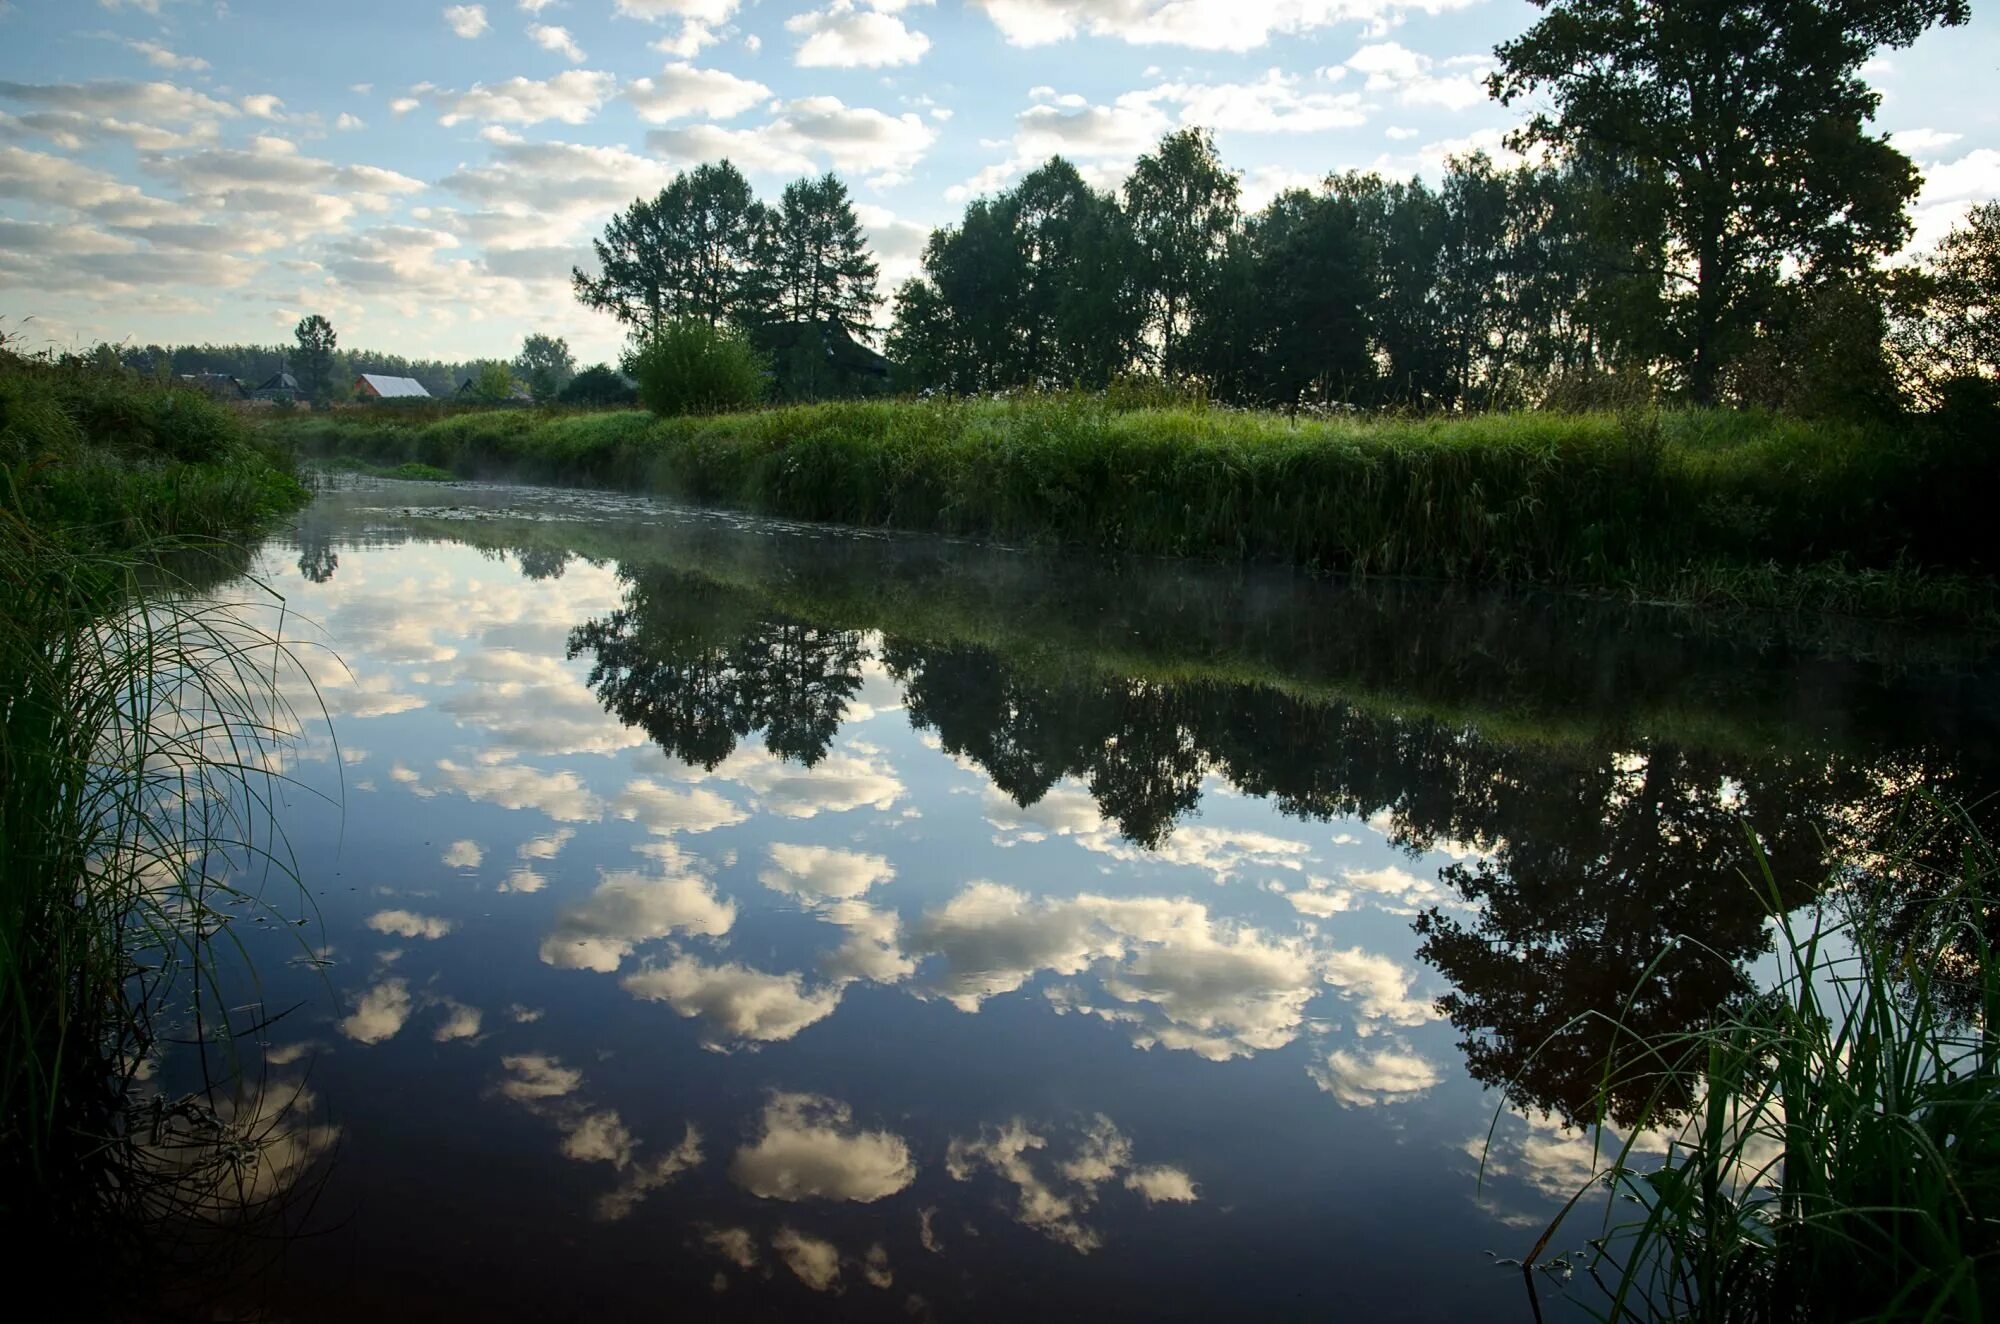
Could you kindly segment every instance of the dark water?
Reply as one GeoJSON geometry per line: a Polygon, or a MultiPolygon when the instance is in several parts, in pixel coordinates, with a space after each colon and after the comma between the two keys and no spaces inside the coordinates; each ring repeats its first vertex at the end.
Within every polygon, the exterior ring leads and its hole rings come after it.
{"type": "MultiPolygon", "coordinates": [[[[247,916],[239,924],[259,980],[234,994],[268,1012],[266,1185],[300,1192],[271,1266],[242,1295],[268,1318],[1531,1318],[1519,1271],[1507,1268],[1593,1169],[1590,1137],[1566,1124],[1588,1107],[1607,1031],[1579,1013],[1616,1008],[1636,1029],[1674,1030],[1742,990],[1767,942],[1765,908],[1747,882],[1754,835],[1791,903],[1828,875],[1910,786],[1983,795],[1998,735],[1990,662],[1965,644],[1392,586],[1350,589],[1165,565],[1125,572],[1001,551],[822,532],[613,499],[519,489],[388,485],[329,493],[261,561],[301,642],[330,725],[307,722],[280,817],[315,910],[303,928],[247,916]]],[[[273,881],[266,898],[296,916],[296,893],[273,881]]]]}

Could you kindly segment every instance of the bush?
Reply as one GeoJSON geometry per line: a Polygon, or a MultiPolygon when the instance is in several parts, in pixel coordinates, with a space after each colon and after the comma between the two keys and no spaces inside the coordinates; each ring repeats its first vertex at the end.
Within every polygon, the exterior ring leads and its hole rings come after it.
{"type": "Polygon", "coordinates": [[[623,376],[607,364],[596,364],[581,372],[563,389],[558,398],[561,404],[602,408],[631,406],[637,402],[637,392],[623,376]]]}
{"type": "Polygon", "coordinates": [[[627,359],[626,370],[637,380],[639,400],[656,415],[675,416],[720,413],[753,405],[763,397],[769,376],[768,365],[739,333],[697,321],[670,322],[649,335],[627,359]]]}

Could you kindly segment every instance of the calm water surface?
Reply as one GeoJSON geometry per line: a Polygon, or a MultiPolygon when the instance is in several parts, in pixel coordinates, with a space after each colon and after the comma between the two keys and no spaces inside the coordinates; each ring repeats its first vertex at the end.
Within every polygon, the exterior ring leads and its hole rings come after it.
{"type": "MultiPolygon", "coordinates": [[[[494,487],[375,485],[330,492],[259,558],[317,686],[279,816],[313,908],[271,882],[272,914],[238,918],[257,976],[231,995],[265,1008],[263,1092],[275,1126],[261,1179],[300,1190],[289,1240],[247,1294],[276,1319],[681,1317],[1529,1319],[1516,1257],[1590,1171],[1591,1140],[1565,1124],[1588,1100],[1603,1032],[1573,1017],[1622,1003],[1674,934],[1693,935],[1627,1012],[1651,1029],[1681,1026],[1731,993],[1764,946],[1764,912],[1741,879],[1749,824],[1790,886],[1823,878],[1888,788],[1926,779],[1973,791],[1992,782],[1992,666],[1960,646],[1701,624],[1683,617],[1167,567],[1121,572],[1005,551],[832,533],[601,496],[494,487]]],[[[191,1061],[168,1051],[161,1079],[186,1084],[191,1061]]]]}

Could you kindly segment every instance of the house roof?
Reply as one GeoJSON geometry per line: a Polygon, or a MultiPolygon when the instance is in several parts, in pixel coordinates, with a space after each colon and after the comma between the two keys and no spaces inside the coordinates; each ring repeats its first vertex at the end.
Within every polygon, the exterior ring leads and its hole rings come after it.
{"type": "Polygon", "coordinates": [[[258,389],[267,391],[276,390],[300,391],[301,387],[295,377],[288,371],[282,371],[263,383],[258,389]]]}
{"type": "Polygon", "coordinates": [[[363,373],[358,379],[367,383],[381,398],[429,398],[430,394],[422,383],[413,378],[363,373]]]}

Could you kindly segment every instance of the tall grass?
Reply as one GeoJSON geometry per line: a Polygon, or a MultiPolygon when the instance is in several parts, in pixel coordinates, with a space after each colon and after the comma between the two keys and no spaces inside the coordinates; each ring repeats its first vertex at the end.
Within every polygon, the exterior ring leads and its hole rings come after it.
{"type": "Polygon", "coordinates": [[[1060,395],[998,401],[844,402],[693,419],[655,419],[645,414],[469,414],[415,426],[353,414],[274,421],[274,433],[307,452],[430,464],[465,475],[627,487],[798,518],[1154,554],[1284,562],[1330,571],[1612,588],[1645,596],[1748,599],[1869,611],[1905,604],[1952,619],[1993,613],[1995,560],[1982,522],[2000,480],[2000,453],[1944,431],[1693,410],[1656,416],[1527,414],[1431,419],[1302,419],[1200,408],[1123,408],[1103,398],[1060,395]]]}
{"type": "Polygon", "coordinates": [[[107,1293],[139,1264],[156,1271],[163,1227],[180,1236],[205,1220],[236,1219],[285,1194],[259,1172],[271,1143],[295,1144],[292,1108],[259,1098],[254,1072],[229,1072],[198,1096],[143,1098],[142,1084],[157,1066],[159,1016],[183,1016],[206,1074],[212,1044],[228,1055],[245,1029],[220,993],[221,970],[235,950],[226,904],[293,876],[287,851],[270,829],[277,761],[300,727],[284,687],[286,645],[146,552],[188,550],[182,541],[120,553],[78,547],[0,506],[0,1233],[23,1259],[90,1250],[98,1272],[82,1290],[107,1293]]]}
{"type": "MultiPolygon", "coordinates": [[[[1717,1321],[1979,1320],[2000,1298],[2000,970],[1991,962],[1997,857],[1970,822],[1955,822],[1955,867],[1948,877],[1909,849],[1871,860],[1867,878],[1798,916],[1783,913],[1768,868],[1756,882],[1772,903],[1777,972],[1763,992],[1690,1035],[1633,1046],[1624,1064],[1607,1064],[1606,1079],[1645,1071],[1659,1081],[1642,1117],[1604,1163],[1598,1179],[1614,1196],[1589,1267],[1605,1293],[1590,1305],[1600,1318],[1717,1321]],[[1664,1163],[1648,1168],[1636,1162],[1635,1145],[1647,1134],[1670,1136],[1664,1163]],[[1664,1102],[1676,1097],[1699,1100],[1690,1115],[1676,1115],[1664,1102]]],[[[1595,1181],[1545,1231],[1535,1253],[1546,1247],[1595,1181]]]]}

